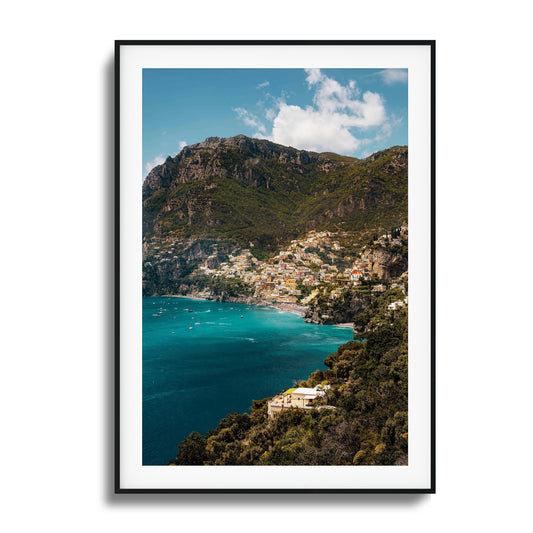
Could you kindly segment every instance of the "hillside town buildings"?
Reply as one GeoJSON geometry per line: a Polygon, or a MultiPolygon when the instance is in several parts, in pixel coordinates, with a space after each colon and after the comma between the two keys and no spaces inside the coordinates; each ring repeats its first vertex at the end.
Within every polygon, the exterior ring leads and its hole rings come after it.
{"type": "MultiPolygon", "coordinates": [[[[317,298],[327,298],[331,300],[342,297],[345,291],[362,291],[377,294],[398,286],[404,287],[402,280],[394,279],[392,285],[378,280],[373,274],[375,265],[369,262],[368,247],[383,248],[406,246],[407,227],[403,227],[392,235],[383,235],[374,239],[372,243],[360,247],[351,241],[352,237],[349,232],[310,231],[304,237],[292,240],[288,246],[267,260],[261,260],[253,255],[253,244],[247,249],[239,249],[226,256],[221,254],[216,243],[211,246],[212,253],[196,266],[195,274],[211,278],[242,282],[247,286],[247,295],[265,303],[308,306],[317,298]]],[[[172,269],[171,265],[179,263],[178,248],[188,243],[174,240],[165,251],[156,240],[153,246],[145,242],[145,247],[150,248],[151,253],[147,254],[145,268],[158,268],[163,264],[165,269],[172,269]]]]}
{"type": "Polygon", "coordinates": [[[361,280],[370,277],[370,266],[360,258],[355,259],[346,269],[333,264],[342,252],[342,247],[335,239],[335,234],[326,231],[320,232],[311,231],[303,239],[291,241],[289,247],[267,261],[261,261],[255,258],[249,249],[245,249],[234,255],[230,255],[227,261],[212,269],[204,265],[200,269],[204,274],[231,279],[239,279],[253,287],[254,296],[269,302],[286,303],[300,303],[305,305],[318,295],[316,288],[325,284],[333,284],[337,287],[331,291],[337,297],[343,289],[360,284],[361,280]]]}

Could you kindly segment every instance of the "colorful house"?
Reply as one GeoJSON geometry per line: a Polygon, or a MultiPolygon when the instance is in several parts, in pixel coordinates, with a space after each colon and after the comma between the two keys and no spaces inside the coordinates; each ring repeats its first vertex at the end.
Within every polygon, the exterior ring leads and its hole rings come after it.
{"type": "Polygon", "coordinates": [[[300,387],[298,388],[291,388],[273,397],[271,401],[268,402],[268,417],[272,418],[284,409],[293,409],[295,408],[309,410],[315,407],[314,403],[317,398],[323,396],[329,387],[329,385],[324,386],[318,385],[313,388],[300,387]]]}
{"type": "Polygon", "coordinates": [[[355,269],[351,272],[350,276],[350,280],[353,281],[359,280],[363,275],[363,272],[359,270],[355,269]]]}

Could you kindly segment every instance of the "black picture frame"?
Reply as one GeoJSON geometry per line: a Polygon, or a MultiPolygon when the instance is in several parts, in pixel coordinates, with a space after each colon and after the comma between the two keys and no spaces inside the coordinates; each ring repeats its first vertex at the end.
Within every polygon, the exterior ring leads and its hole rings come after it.
{"type": "Polygon", "coordinates": [[[436,356],[435,266],[436,236],[435,191],[436,169],[436,87],[436,44],[435,40],[281,40],[274,41],[260,40],[116,40],[115,45],[115,238],[115,363],[114,369],[115,397],[114,411],[115,443],[115,493],[120,494],[201,494],[278,493],[283,494],[306,493],[393,494],[436,493],[436,404],[436,376],[435,372],[436,356]],[[123,259],[121,252],[121,138],[121,55],[125,47],[137,46],[150,47],[173,46],[190,46],[226,47],[239,46],[351,46],[356,47],[369,46],[428,47],[430,54],[430,125],[430,200],[430,279],[429,294],[431,314],[430,321],[430,404],[429,408],[430,414],[429,440],[430,444],[430,486],[397,488],[208,488],[162,488],[125,487],[121,478],[121,377],[122,357],[124,357],[121,346],[121,266],[123,259]]]}

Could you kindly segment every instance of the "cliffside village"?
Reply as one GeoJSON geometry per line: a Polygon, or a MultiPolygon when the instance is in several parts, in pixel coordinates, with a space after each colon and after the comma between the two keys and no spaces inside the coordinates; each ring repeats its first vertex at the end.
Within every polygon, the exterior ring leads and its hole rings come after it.
{"type": "MultiPolygon", "coordinates": [[[[209,268],[206,262],[198,268],[199,272],[210,276],[241,280],[253,288],[255,297],[270,303],[307,305],[328,286],[330,299],[340,296],[345,289],[355,287],[370,279],[372,274],[372,265],[365,255],[364,250],[344,268],[335,265],[344,255],[343,248],[336,239],[336,234],[326,231],[319,232],[311,231],[303,239],[291,241],[290,246],[266,262],[256,259],[248,248],[229,256],[229,260],[223,263],[217,268],[209,268]]],[[[383,235],[373,244],[401,245],[400,237],[393,238],[389,235],[383,235]]],[[[380,282],[372,285],[372,293],[386,291],[386,286],[380,282]]],[[[394,302],[397,308],[407,303],[406,297],[404,301],[394,302]]],[[[406,233],[408,228],[402,228],[406,233]]]]}

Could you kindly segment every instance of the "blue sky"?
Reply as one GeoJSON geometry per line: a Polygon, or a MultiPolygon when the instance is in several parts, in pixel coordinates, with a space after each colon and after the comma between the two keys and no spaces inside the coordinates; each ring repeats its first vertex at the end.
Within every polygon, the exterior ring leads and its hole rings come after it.
{"type": "Polygon", "coordinates": [[[364,157],[379,150],[395,145],[407,145],[407,70],[398,69],[143,69],[143,177],[153,167],[179,152],[184,146],[200,142],[210,136],[227,137],[242,134],[252,137],[269,139],[277,143],[319,152],[328,151],[359,157],[364,157]]]}

